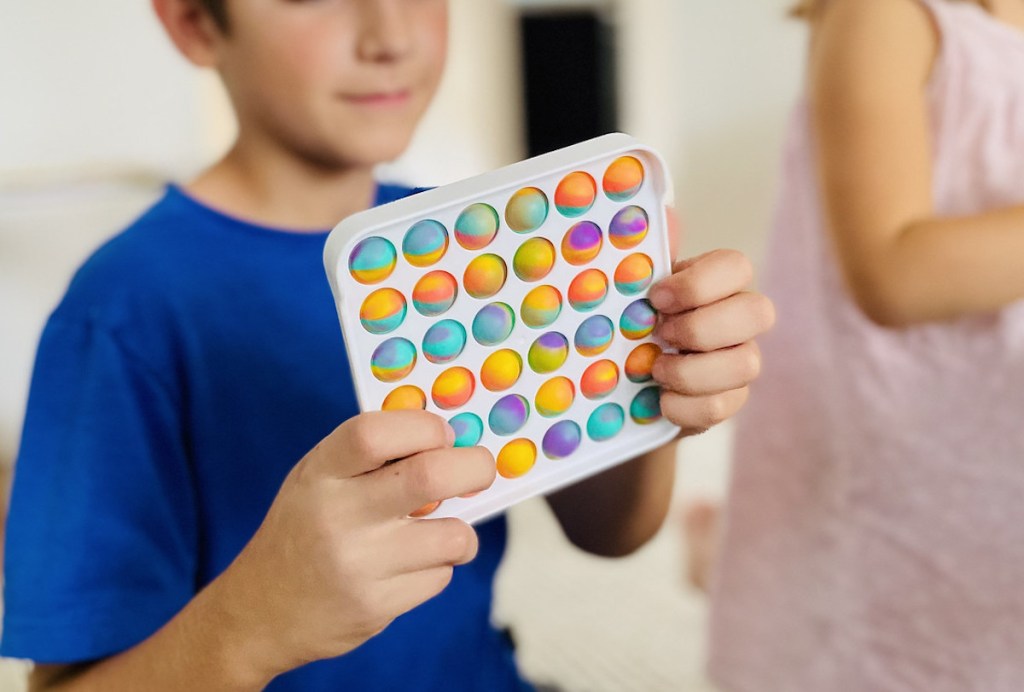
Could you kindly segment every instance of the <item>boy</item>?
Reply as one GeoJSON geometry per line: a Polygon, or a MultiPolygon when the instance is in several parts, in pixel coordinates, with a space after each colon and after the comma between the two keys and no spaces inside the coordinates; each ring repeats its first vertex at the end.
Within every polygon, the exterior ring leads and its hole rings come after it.
{"type": "MultiPolygon", "coordinates": [[[[358,415],[333,305],[319,262],[326,231],[345,215],[413,192],[374,183],[372,167],[401,153],[438,82],[446,52],[446,0],[152,0],[167,33],[189,61],[219,70],[237,112],[240,135],[228,155],[184,189],[173,186],[149,212],[95,254],[79,272],[43,333],[27,412],[7,539],[6,610],[1,653],[36,660],[35,689],[526,690],[506,642],[489,624],[493,579],[506,538],[503,518],[474,529],[455,519],[412,521],[406,515],[426,503],[485,489],[495,477],[494,460],[485,449],[452,449],[453,432],[443,419],[422,410],[358,415]]],[[[736,253],[718,252],[680,265],[651,297],[666,317],[663,334],[690,355],[662,357],[656,367],[665,414],[693,434],[732,414],[743,402],[759,361],[752,339],[773,320],[770,303],[742,290],[750,279],[750,265],[736,253]]],[[[672,488],[674,449],[671,445],[555,495],[549,500],[571,541],[594,553],[620,556],[642,545],[662,523],[672,488]]]]}

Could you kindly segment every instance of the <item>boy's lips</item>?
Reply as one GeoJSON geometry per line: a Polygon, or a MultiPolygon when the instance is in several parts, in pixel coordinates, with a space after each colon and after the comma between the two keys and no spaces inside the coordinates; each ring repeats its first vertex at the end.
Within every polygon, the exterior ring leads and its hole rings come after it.
{"type": "Polygon", "coordinates": [[[390,107],[403,106],[409,101],[411,94],[410,89],[402,89],[401,90],[359,93],[344,93],[340,95],[343,100],[354,105],[368,107],[386,108],[390,107]]]}

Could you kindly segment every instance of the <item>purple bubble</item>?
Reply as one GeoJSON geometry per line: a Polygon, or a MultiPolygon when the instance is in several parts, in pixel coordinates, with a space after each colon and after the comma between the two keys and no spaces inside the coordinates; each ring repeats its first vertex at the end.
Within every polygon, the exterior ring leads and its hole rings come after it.
{"type": "Polygon", "coordinates": [[[542,448],[546,456],[552,459],[562,459],[574,453],[581,443],[582,433],[580,426],[572,421],[566,420],[555,424],[545,433],[542,443],[542,448]]]}

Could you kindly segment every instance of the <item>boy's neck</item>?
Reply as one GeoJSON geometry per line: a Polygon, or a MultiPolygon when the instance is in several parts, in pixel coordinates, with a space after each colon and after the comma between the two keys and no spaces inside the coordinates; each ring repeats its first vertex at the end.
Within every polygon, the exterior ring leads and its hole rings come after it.
{"type": "Polygon", "coordinates": [[[327,169],[271,146],[265,147],[256,142],[239,139],[226,156],[187,185],[186,190],[201,202],[233,216],[262,225],[294,231],[320,232],[331,228],[344,218],[373,205],[376,187],[372,166],[357,166],[327,169]]]}

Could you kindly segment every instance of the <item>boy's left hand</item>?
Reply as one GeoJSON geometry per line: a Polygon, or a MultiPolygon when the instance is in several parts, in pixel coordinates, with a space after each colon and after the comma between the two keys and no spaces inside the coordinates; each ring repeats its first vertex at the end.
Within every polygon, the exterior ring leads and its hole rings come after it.
{"type": "Polygon", "coordinates": [[[767,297],[748,290],[753,278],[752,264],[742,253],[732,250],[716,250],[697,257],[676,262],[672,274],[652,287],[649,298],[659,313],[658,334],[671,345],[679,349],[680,354],[663,354],[654,362],[653,377],[662,387],[661,406],[664,416],[681,427],[681,435],[698,434],[732,416],[744,405],[749,393],[748,386],[760,373],[760,353],[753,339],[768,330],[775,321],[774,307],[767,297]]]}

